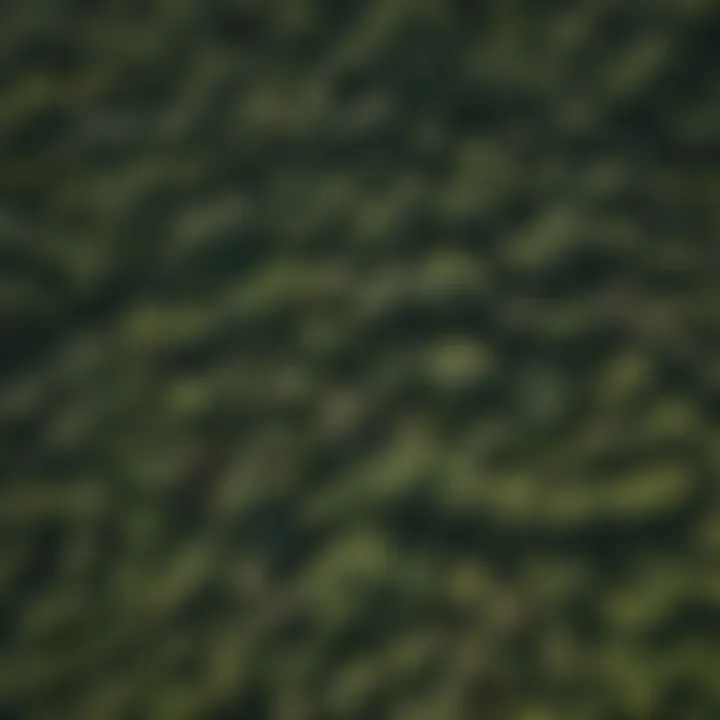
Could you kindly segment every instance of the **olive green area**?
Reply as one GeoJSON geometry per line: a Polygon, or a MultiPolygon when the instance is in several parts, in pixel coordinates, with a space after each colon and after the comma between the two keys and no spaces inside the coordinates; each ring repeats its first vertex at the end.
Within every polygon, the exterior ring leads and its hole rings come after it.
{"type": "Polygon", "coordinates": [[[7,0],[0,13],[0,718],[11,720],[224,720],[718,720],[720,708],[720,8],[714,0],[552,1],[348,0],[7,0]]]}

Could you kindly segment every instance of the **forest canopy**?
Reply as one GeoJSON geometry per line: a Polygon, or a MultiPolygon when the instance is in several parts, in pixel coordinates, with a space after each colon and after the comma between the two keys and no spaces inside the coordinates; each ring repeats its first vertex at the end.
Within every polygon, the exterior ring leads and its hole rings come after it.
{"type": "Polygon", "coordinates": [[[711,720],[720,717],[720,368],[720,8],[710,0],[574,2],[407,0],[146,0],[37,0],[3,3],[0,32],[0,716],[10,719],[240,718],[266,720],[711,720]]]}

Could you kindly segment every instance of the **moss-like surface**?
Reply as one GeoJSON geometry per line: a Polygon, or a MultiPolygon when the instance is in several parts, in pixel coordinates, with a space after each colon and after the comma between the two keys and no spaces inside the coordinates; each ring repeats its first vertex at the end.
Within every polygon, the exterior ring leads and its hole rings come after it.
{"type": "Polygon", "coordinates": [[[0,10],[0,708],[3,718],[84,720],[228,718],[255,720],[714,720],[720,716],[720,112],[720,13],[712,0],[645,2],[452,2],[448,0],[126,1],[14,0],[0,10]]]}

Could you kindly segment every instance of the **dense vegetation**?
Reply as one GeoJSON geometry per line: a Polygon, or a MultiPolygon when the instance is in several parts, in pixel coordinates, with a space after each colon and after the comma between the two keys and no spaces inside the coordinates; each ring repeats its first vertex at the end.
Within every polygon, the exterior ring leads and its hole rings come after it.
{"type": "Polygon", "coordinates": [[[3,718],[357,720],[712,720],[720,717],[720,84],[720,8],[711,0],[599,1],[339,0],[15,0],[0,10],[0,713],[3,718]]]}

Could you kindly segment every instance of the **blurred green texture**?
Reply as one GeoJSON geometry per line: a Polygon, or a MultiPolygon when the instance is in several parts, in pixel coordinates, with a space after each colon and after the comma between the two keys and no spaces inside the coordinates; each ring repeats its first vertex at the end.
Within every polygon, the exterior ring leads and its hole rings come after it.
{"type": "Polygon", "coordinates": [[[0,717],[10,720],[225,720],[717,720],[720,712],[720,7],[711,0],[534,2],[530,0],[14,0],[0,9],[0,717]]]}

